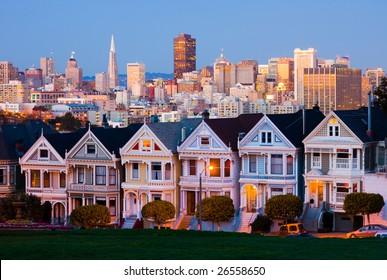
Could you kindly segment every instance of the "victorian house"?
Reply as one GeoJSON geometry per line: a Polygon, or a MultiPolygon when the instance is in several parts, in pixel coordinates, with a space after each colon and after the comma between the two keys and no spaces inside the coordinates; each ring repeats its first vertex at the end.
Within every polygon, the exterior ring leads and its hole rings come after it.
{"type": "Polygon", "coordinates": [[[86,205],[99,204],[108,207],[111,217],[111,223],[120,223],[121,209],[120,183],[124,176],[120,160],[120,155],[119,150],[137,131],[141,125],[139,124],[133,124],[125,128],[114,128],[116,129],[102,128],[88,129],[85,133],[70,150],[65,153],[67,173],[67,185],[68,207],[69,214],[77,207],[86,205]]]}
{"type": "MultiPolygon", "coordinates": [[[[203,119],[199,126],[185,140],[178,148],[179,158],[182,162],[182,175],[180,178],[180,219],[179,228],[186,228],[197,229],[198,225],[196,219],[194,218],[195,210],[200,200],[200,196],[203,198],[213,196],[227,196],[233,199],[235,209],[237,215],[240,205],[239,183],[238,182],[240,170],[240,160],[237,149],[238,137],[248,133],[253,126],[262,118],[263,114],[242,114],[236,118],[216,119],[203,119]]],[[[222,225],[222,230],[234,231],[237,226],[238,218],[237,216],[232,222],[222,225]]],[[[211,230],[211,224],[204,222],[202,230],[211,230]]]]}
{"type": "Polygon", "coordinates": [[[241,159],[241,168],[239,181],[240,187],[240,208],[242,212],[242,223],[245,230],[241,229],[241,231],[247,231],[246,226],[254,220],[255,215],[264,213],[264,207],[268,199],[276,195],[291,194],[299,196],[303,199],[304,193],[304,181],[302,176],[304,152],[302,141],[304,137],[324,119],[324,115],[316,108],[309,110],[301,110],[292,114],[275,114],[265,115],[244,137],[240,137],[238,142],[239,152],[241,159]]]}
{"type": "MultiPolygon", "coordinates": [[[[144,123],[134,136],[120,149],[121,163],[124,167],[125,173],[125,177],[121,185],[123,192],[123,216],[125,219],[124,228],[134,228],[136,221],[142,220],[141,211],[142,207],[147,203],[156,200],[165,200],[170,202],[176,207],[176,217],[178,217],[180,206],[180,193],[178,184],[181,172],[181,163],[178,157],[177,151],[177,147],[193,130],[200,123],[200,119],[185,119],[180,122],[160,123],[144,123]]],[[[153,227],[152,222],[147,221],[143,221],[145,227],[153,227]]],[[[176,220],[163,225],[173,228],[176,220]]]]}
{"type": "MultiPolygon", "coordinates": [[[[313,229],[317,230],[321,221],[321,211],[332,211],[334,215],[334,231],[345,231],[352,230],[353,224],[352,218],[346,215],[343,209],[344,199],[347,194],[355,192],[362,192],[373,187],[364,185],[364,178],[367,174],[382,173],[386,163],[385,158],[385,140],[387,136],[387,117],[378,108],[362,108],[357,110],[339,111],[334,111],[328,114],[322,122],[304,139],[305,151],[305,200],[310,206],[309,211],[315,211],[313,229]]],[[[381,193],[382,190],[374,191],[381,193]]]]}

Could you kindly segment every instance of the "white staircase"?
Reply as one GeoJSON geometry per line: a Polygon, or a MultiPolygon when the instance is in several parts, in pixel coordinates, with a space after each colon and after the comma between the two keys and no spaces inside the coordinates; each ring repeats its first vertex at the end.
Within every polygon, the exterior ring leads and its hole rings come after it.
{"type": "Polygon", "coordinates": [[[239,232],[251,233],[251,228],[250,224],[254,221],[257,214],[258,213],[245,212],[241,212],[241,214],[239,226],[236,231],[239,232]]]}
{"type": "Polygon", "coordinates": [[[132,229],[137,219],[137,216],[129,216],[131,217],[127,218],[126,219],[123,225],[122,224],[122,229],[132,229]]]}
{"type": "Polygon", "coordinates": [[[317,232],[318,228],[318,220],[321,210],[320,208],[306,208],[306,212],[303,217],[302,221],[304,228],[308,231],[313,232],[317,232]]]}

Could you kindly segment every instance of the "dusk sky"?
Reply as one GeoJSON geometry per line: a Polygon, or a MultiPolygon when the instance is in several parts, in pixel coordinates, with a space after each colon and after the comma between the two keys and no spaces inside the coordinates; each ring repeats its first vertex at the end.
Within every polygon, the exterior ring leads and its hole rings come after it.
{"type": "Polygon", "coordinates": [[[338,55],[350,57],[351,67],[363,69],[380,67],[387,70],[387,38],[384,34],[387,26],[386,13],[387,1],[383,0],[357,1],[359,0],[289,1],[269,0],[271,1],[245,0],[236,1],[208,0],[185,1],[177,0],[164,1],[150,0],[116,0],[104,1],[98,0],[58,1],[46,0],[26,1],[2,1],[0,6],[2,23],[0,47],[0,61],[10,61],[22,71],[34,65],[40,68],[40,57],[49,56],[53,52],[57,72],[64,72],[66,63],[73,50],[79,67],[82,67],[84,76],[107,71],[111,35],[114,34],[119,74],[126,74],[126,62],[145,62],[147,72],[173,73],[173,38],[180,33],[191,34],[197,41],[197,69],[213,64],[223,47],[225,56],[234,64],[246,59],[256,59],[261,64],[266,64],[269,57],[293,57],[294,48],[306,49],[312,47],[317,49],[318,58],[333,59],[338,55]]]}

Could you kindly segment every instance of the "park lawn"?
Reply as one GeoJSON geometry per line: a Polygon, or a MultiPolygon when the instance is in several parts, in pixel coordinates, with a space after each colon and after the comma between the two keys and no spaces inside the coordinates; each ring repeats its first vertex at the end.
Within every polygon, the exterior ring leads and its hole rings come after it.
{"type": "Polygon", "coordinates": [[[0,230],[0,260],[177,260],[307,260],[387,260],[387,239],[382,240],[373,238],[359,239],[324,238],[281,238],[273,236],[262,236],[254,234],[219,232],[199,232],[195,231],[155,229],[139,230],[96,229],[92,230],[0,230]]]}

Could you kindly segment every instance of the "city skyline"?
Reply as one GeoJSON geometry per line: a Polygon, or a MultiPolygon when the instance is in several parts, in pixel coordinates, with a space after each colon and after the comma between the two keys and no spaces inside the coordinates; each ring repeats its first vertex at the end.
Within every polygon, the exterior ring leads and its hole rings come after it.
{"type": "Polygon", "coordinates": [[[111,35],[114,35],[119,74],[126,74],[126,63],[138,62],[145,63],[148,72],[173,73],[173,38],[182,33],[191,34],[197,41],[197,70],[207,65],[212,65],[223,48],[225,57],[234,64],[247,59],[255,59],[260,64],[266,64],[270,57],[293,57],[295,48],[316,48],[318,58],[334,59],[337,55],[344,56],[348,55],[351,61],[351,67],[362,69],[364,74],[366,68],[380,68],[387,69],[387,61],[384,47],[386,43],[380,31],[384,29],[383,12],[387,6],[387,2],[379,0],[369,2],[357,1],[327,1],[312,4],[304,0],[288,3],[284,1],[273,1],[269,3],[257,1],[244,1],[238,6],[216,0],[207,2],[198,1],[189,9],[178,1],[139,1],[135,2],[121,1],[112,2],[98,1],[73,1],[55,2],[43,0],[38,2],[22,1],[6,1],[2,6],[4,22],[8,22],[12,28],[3,28],[2,33],[3,40],[0,46],[0,61],[11,61],[21,72],[33,66],[39,67],[40,57],[51,57],[51,51],[56,62],[56,70],[63,73],[72,51],[85,76],[93,76],[97,73],[107,72],[111,35]]]}

